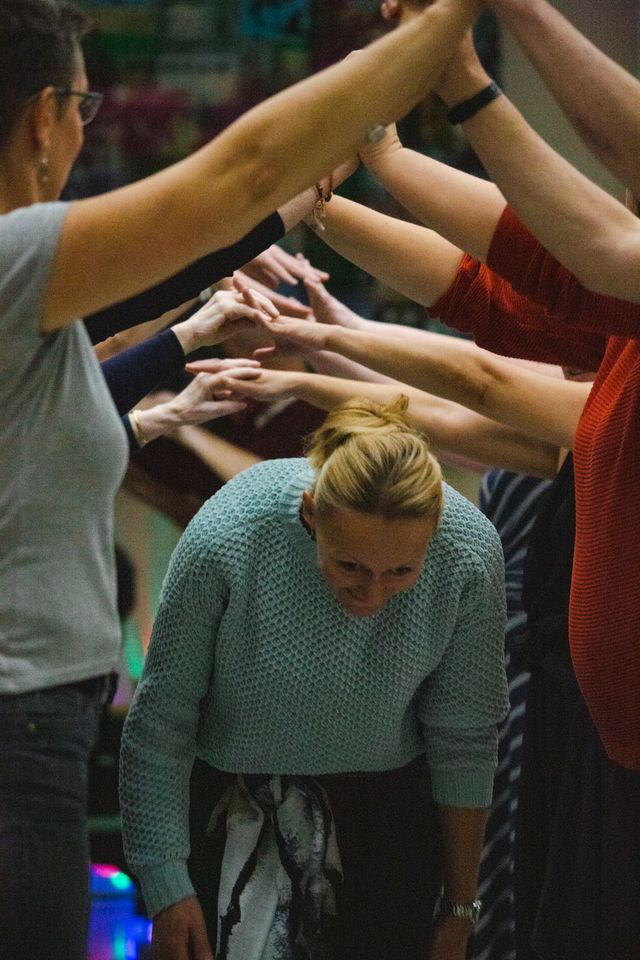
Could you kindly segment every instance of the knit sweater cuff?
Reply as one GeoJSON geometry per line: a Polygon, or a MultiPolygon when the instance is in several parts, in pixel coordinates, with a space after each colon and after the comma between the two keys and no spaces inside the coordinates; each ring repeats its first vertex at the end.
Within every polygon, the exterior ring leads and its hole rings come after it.
{"type": "Polygon", "coordinates": [[[152,918],[164,909],[195,894],[185,861],[176,861],[144,868],[136,872],[138,877],[149,918],[152,918]]]}
{"type": "Polygon", "coordinates": [[[491,804],[492,798],[494,774],[493,770],[471,770],[463,771],[439,770],[431,768],[431,785],[433,799],[437,804],[467,808],[488,808],[491,804]]]}

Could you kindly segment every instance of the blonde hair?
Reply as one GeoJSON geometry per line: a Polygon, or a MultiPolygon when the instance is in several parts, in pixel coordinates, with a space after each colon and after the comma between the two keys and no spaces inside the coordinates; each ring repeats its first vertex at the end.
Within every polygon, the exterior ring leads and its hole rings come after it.
{"type": "Polygon", "coordinates": [[[347,509],[392,518],[439,518],[442,508],[442,477],[439,464],[430,452],[428,441],[411,422],[406,413],[409,403],[407,396],[401,395],[391,403],[385,405],[362,398],[354,398],[335,408],[311,438],[307,455],[317,475],[313,498],[320,513],[331,508],[347,509]]]}

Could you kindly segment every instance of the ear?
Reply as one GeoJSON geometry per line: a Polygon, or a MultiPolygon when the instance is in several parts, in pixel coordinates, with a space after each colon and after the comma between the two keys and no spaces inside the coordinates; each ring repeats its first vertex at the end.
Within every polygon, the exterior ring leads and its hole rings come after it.
{"type": "Polygon", "coordinates": [[[398,19],[400,11],[400,0],[385,0],[381,3],[380,12],[384,20],[394,20],[398,19]]]}
{"type": "Polygon", "coordinates": [[[311,530],[315,530],[316,522],[316,515],[315,502],[313,494],[311,491],[304,491],[302,498],[302,515],[305,522],[311,530]]]}
{"type": "Polygon", "coordinates": [[[47,152],[50,148],[54,128],[59,116],[58,104],[54,86],[48,86],[42,90],[38,97],[29,105],[27,118],[29,123],[35,150],[39,153],[47,152]]]}

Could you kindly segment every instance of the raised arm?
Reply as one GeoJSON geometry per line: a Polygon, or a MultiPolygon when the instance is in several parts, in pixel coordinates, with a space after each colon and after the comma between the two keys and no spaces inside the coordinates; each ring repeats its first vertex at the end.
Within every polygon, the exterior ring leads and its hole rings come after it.
{"type": "Polygon", "coordinates": [[[149,178],[106,195],[72,203],[64,223],[43,310],[43,331],[53,330],[156,284],[206,253],[234,242],[264,217],[355,153],[358,144],[375,125],[388,123],[409,110],[433,84],[444,68],[458,39],[479,11],[479,0],[438,0],[412,22],[375,42],[357,57],[349,58],[288,89],[250,111],[193,156],[149,178]]]}
{"type": "Polygon", "coordinates": [[[327,206],[327,214],[324,224],[325,229],[319,235],[330,247],[359,267],[421,305],[430,307],[447,291],[456,276],[463,254],[461,250],[431,230],[385,215],[342,197],[336,195],[327,206]]]}
{"type": "Polygon", "coordinates": [[[446,461],[448,456],[463,457],[476,463],[544,477],[553,477],[557,471],[559,450],[555,444],[546,442],[476,413],[460,405],[395,381],[383,384],[317,374],[263,369],[250,381],[239,380],[229,373],[223,383],[231,389],[234,397],[249,397],[267,402],[290,395],[327,411],[355,396],[363,396],[382,403],[388,403],[402,393],[409,397],[411,416],[436,447],[439,456],[446,461]]]}
{"type": "MultiPolygon", "coordinates": [[[[531,128],[503,94],[480,110],[463,124],[464,130],[481,160],[517,214],[545,248],[567,268],[586,289],[636,303],[640,303],[640,220],[621,204],[586,178],[559,155],[531,128]]],[[[438,86],[438,91],[450,107],[472,98],[489,83],[489,78],[479,63],[470,39],[466,39],[438,86]]]]}
{"type": "Polygon", "coordinates": [[[437,232],[464,251],[485,262],[493,234],[506,202],[498,188],[490,182],[455,169],[445,164],[403,146],[398,137],[395,125],[387,127],[386,136],[373,144],[365,143],[360,145],[360,157],[387,191],[419,221],[437,232]]]}
{"type": "Polygon", "coordinates": [[[625,185],[640,196],[640,81],[608,57],[583,35],[546,0],[487,0],[487,4],[504,24],[516,37],[563,111],[591,152],[625,185]]]}

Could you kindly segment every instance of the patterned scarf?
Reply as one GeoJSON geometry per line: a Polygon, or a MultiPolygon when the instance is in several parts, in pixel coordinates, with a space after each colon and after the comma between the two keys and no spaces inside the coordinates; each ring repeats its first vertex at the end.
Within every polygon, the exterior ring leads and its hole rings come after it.
{"type": "Polygon", "coordinates": [[[342,879],[342,870],[329,800],[321,786],[310,777],[292,776],[250,777],[251,788],[240,774],[236,782],[228,789],[213,811],[208,829],[213,831],[221,816],[226,815],[227,834],[219,887],[217,960],[328,960],[330,955],[323,932],[326,919],[335,914],[335,887],[342,879]]]}

